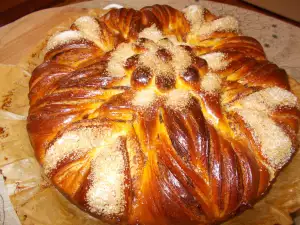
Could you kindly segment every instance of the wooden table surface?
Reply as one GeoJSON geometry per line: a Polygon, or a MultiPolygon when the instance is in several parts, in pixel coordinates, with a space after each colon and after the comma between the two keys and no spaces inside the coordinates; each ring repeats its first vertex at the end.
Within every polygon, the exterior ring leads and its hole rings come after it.
{"type": "MultiPolygon", "coordinates": [[[[30,13],[43,9],[62,6],[85,1],[89,0],[0,0],[0,27],[5,25],[18,19],[30,13]]],[[[296,22],[270,12],[252,5],[247,3],[240,0],[212,0],[212,1],[224,3],[248,9],[268,15],[278,19],[280,19],[297,26],[300,27],[299,23],[296,22]]],[[[194,0],[196,4],[200,0],[194,0]]]]}

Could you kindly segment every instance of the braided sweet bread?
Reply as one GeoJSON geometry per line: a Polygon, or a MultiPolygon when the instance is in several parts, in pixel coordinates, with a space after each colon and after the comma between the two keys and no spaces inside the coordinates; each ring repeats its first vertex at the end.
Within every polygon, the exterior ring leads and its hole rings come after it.
{"type": "Polygon", "coordinates": [[[297,140],[299,117],[296,97],[290,92],[287,73],[267,60],[262,47],[255,39],[239,34],[237,21],[232,17],[217,17],[199,6],[189,6],[181,12],[166,5],[155,5],[138,10],[128,9],[113,9],[99,19],[88,16],[78,18],[68,30],[54,35],[48,40],[44,62],[34,70],[30,82],[30,109],[28,119],[28,132],[38,160],[53,183],[71,202],[95,217],[112,224],[173,224],[209,224],[221,222],[252,205],[265,193],[280,170],[291,158],[298,145],[297,140]]]}

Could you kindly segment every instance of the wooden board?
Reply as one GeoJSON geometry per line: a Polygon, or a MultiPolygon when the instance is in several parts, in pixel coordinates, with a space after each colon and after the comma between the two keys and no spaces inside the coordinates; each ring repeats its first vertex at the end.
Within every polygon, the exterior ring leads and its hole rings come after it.
{"type": "Polygon", "coordinates": [[[44,38],[46,33],[52,28],[60,24],[61,22],[80,15],[86,13],[87,9],[78,8],[74,7],[62,7],[56,8],[48,9],[36,12],[28,15],[0,29],[0,63],[7,64],[18,64],[21,58],[26,55],[44,38]]]}

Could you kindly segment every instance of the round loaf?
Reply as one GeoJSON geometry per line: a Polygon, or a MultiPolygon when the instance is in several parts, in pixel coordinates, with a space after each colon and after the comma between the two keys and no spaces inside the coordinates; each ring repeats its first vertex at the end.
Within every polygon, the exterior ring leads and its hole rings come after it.
{"type": "Polygon", "coordinates": [[[93,216],[111,224],[172,225],[213,224],[221,222],[252,205],[265,194],[281,169],[288,163],[298,146],[297,139],[299,119],[296,96],[291,93],[286,72],[267,60],[262,47],[255,39],[239,34],[237,19],[229,16],[217,17],[199,6],[190,6],[181,11],[166,5],[154,5],[140,10],[128,9],[113,9],[101,17],[82,16],[77,19],[68,30],[55,34],[48,40],[45,50],[44,62],[33,71],[30,83],[30,108],[27,125],[29,136],[37,158],[54,185],[73,203],[93,216]]]}

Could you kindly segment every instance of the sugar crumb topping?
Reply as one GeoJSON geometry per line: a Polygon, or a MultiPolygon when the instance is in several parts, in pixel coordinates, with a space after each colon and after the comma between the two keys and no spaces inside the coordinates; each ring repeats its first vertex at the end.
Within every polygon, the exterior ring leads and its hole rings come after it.
{"type": "Polygon", "coordinates": [[[217,70],[221,70],[225,69],[228,65],[228,61],[226,61],[226,55],[224,53],[218,52],[213,52],[215,53],[211,53],[200,56],[200,58],[205,59],[207,63],[210,70],[214,71],[217,70]]]}
{"type": "Polygon", "coordinates": [[[155,51],[152,51],[150,50],[140,55],[139,59],[139,63],[149,68],[154,74],[155,75],[169,74],[174,73],[173,70],[173,69],[170,63],[163,62],[157,55],[155,51]]]}
{"type": "Polygon", "coordinates": [[[200,29],[202,25],[205,21],[204,20],[204,8],[199,5],[191,5],[182,10],[183,11],[185,16],[190,23],[191,27],[191,32],[193,33],[200,29]]]}
{"type": "Polygon", "coordinates": [[[195,32],[197,36],[198,35],[209,35],[215,32],[226,31],[238,31],[238,22],[235,18],[230,16],[226,16],[215,20],[209,23],[206,23],[202,25],[200,29],[195,32]]]}
{"type": "Polygon", "coordinates": [[[95,18],[88,16],[81,16],[83,17],[79,17],[74,23],[75,26],[83,33],[86,38],[94,42],[98,45],[100,45],[100,27],[98,23],[95,18]]]}
{"type": "Polygon", "coordinates": [[[267,88],[249,95],[233,103],[229,109],[237,112],[249,126],[253,133],[257,142],[261,144],[261,151],[269,163],[274,168],[279,168],[287,162],[292,153],[292,143],[288,135],[267,115],[278,107],[297,107],[297,98],[290,92],[284,89],[277,87],[270,87],[272,88],[267,88]]]}
{"type": "Polygon", "coordinates": [[[192,59],[189,53],[183,47],[179,46],[174,46],[169,49],[172,54],[172,65],[175,70],[176,74],[183,74],[188,67],[192,64],[192,59]]]}
{"type": "Polygon", "coordinates": [[[151,69],[154,75],[159,75],[176,74],[176,75],[184,73],[187,67],[191,65],[192,59],[190,55],[183,47],[175,45],[170,41],[163,39],[156,43],[158,44],[145,42],[145,47],[147,47],[148,51],[140,55],[139,61],[142,65],[146,66],[151,69]],[[165,48],[171,53],[172,59],[168,62],[163,61],[157,56],[156,51],[161,47],[165,48]]]}
{"type": "Polygon", "coordinates": [[[249,95],[242,99],[238,101],[238,104],[236,107],[239,105],[244,108],[254,109],[260,111],[270,112],[278,107],[296,107],[297,105],[297,97],[290,92],[284,89],[277,87],[270,87],[272,88],[267,88],[249,95]]]}
{"type": "Polygon", "coordinates": [[[166,103],[165,101],[166,106],[176,110],[180,110],[180,111],[184,109],[190,104],[192,96],[188,90],[179,89],[176,89],[169,91],[166,97],[166,103]]]}
{"type": "Polygon", "coordinates": [[[147,51],[140,55],[139,59],[139,63],[144,66],[148,67],[155,75],[158,75],[172,73],[173,68],[171,67],[170,63],[166,63],[161,60],[157,55],[156,53],[159,48],[159,45],[151,41],[146,41],[143,46],[147,48],[147,51]]]}
{"type": "Polygon", "coordinates": [[[287,135],[273,120],[269,118],[267,114],[263,112],[249,109],[238,109],[237,112],[249,126],[253,131],[254,136],[256,141],[260,144],[261,148],[261,153],[267,160],[273,168],[277,168],[282,166],[288,161],[291,156],[292,152],[291,153],[292,144],[291,140],[287,135]]]}
{"type": "Polygon", "coordinates": [[[210,93],[217,92],[221,87],[221,80],[217,74],[208,72],[202,79],[201,82],[201,88],[203,91],[210,92],[210,93]]]}
{"type": "Polygon", "coordinates": [[[122,43],[112,52],[111,57],[108,63],[107,67],[107,71],[111,77],[121,77],[125,76],[125,73],[124,64],[127,58],[128,58],[134,55],[135,53],[132,47],[132,44],[130,43],[122,43]]]}
{"type": "Polygon", "coordinates": [[[104,144],[103,140],[111,135],[111,129],[103,127],[102,129],[90,128],[82,128],[64,133],[63,135],[56,140],[52,146],[50,146],[45,155],[44,169],[46,174],[50,172],[51,170],[56,168],[57,164],[66,158],[71,154],[74,154],[79,157],[84,155],[89,150],[104,144]]]}
{"type": "Polygon", "coordinates": [[[69,43],[73,41],[84,39],[84,35],[79,31],[67,30],[69,31],[64,31],[54,35],[51,37],[50,38],[48,42],[46,47],[46,51],[49,51],[53,49],[58,46],[69,43]]]}
{"type": "Polygon", "coordinates": [[[125,168],[125,161],[122,153],[120,147],[120,141],[118,138],[115,144],[100,149],[96,157],[92,162],[91,168],[91,172],[88,178],[91,180],[92,184],[86,195],[87,201],[90,207],[91,212],[101,215],[111,216],[112,215],[121,215],[125,210],[126,201],[125,198],[125,176],[124,172],[125,168]]]}
{"type": "Polygon", "coordinates": [[[190,23],[191,27],[190,32],[191,35],[195,35],[206,36],[219,31],[238,31],[238,22],[234,17],[228,16],[216,19],[216,20],[210,22],[206,22],[204,19],[204,9],[200,6],[195,5],[191,5],[184,9],[183,11],[185,15],[185,16],[190,23]]]}
{"type": "Polygon", "coordinates": [[[147,107],[151,106],[151,104],[155,101],[156,97],[156,95],[155,90],[151,89],[146,89],[136,92],[136,94],[132,102],[133,105],[139,107],[147,107]]]}
{"type": "Polygon", "coordinates": [[[152,24],[151,26],[144,29],[139,33],[139,38],[144,38],[149,39],[155,42],[159,41],[159,40],[164,38],[164,37],[161,31],[157,28],[155,24],[152,24]]]}

